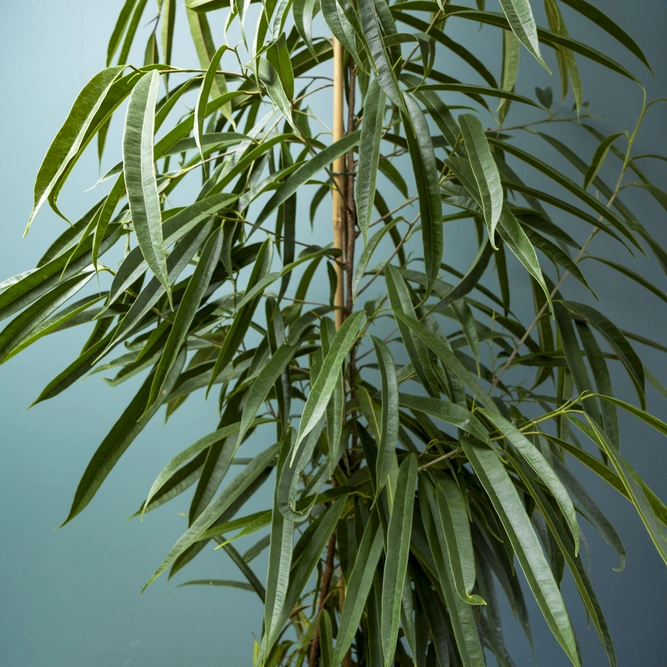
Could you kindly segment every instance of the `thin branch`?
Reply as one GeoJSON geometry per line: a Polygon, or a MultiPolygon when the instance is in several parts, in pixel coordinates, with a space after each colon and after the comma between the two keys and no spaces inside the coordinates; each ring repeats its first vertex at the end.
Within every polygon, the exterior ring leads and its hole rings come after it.
{"type": "MultiPolygon", "coordinates": [[[[506,362],[500,371],[494,378],[491,384],[488,394],[491,395],[497,386],[501,378],[508,369],[516,357],[520,348],[523,346],[532,331],[546,311],[549,303],[545,302],[508,358],[506,362]]],[[[630,154],[640,126],[647,108],[645,102],[646,94],[644,91],[644,102],[641,113],[634,130],[628,141],[628,146],[622,168],[617,182],[613,192],[606,205],[606,208],[610,208],[615,200],[621,188],[622,182],[630,162],[630,154]]],[[[595,228],[589,236],[574,261],[575,265],[579,263],[583,257],[587,248],[595,237],[600,228],[595,228]]],[[[566,278],[570,275],[569,271],[565,271],[556,284],[550,295],[550,300],[553,299],[566,278]]],[[[598,220],[601,222],[605,219],[601,215],[598,220]]]]}

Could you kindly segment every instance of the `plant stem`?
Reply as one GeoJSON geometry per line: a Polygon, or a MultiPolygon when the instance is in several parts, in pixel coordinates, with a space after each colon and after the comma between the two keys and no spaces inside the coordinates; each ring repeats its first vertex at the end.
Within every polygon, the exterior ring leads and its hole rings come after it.
{"type": "MultiPolygon", "coordinates": [[[[334,61],[333,106],[333,143],[338,141],[344,137],[343,115],[344,111],[344,49],[338,40],[333,38],[334,61]]],[[[333,246],[344,251],[344,203],[343,199],[344,183],[345,158],[342,156],[334,160],[332,177],[334,184],[332,196],[333,246]]],[[[334,301],[336,329],[341,327],[345,317],[345,306],[344,273],[343,267],[336,263],[335,268],[337,279],[337,287],[334,301]]]]}

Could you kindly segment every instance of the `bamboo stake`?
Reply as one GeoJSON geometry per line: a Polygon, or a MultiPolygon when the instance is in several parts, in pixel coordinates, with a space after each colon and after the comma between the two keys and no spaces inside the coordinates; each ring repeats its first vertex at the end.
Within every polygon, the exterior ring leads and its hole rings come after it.
{"type": "MultiPolygon", "coordinates": [[[[336,142],[344,137],[344,49],[338,40],[333,38],[334,61],[333,66],[333,141],[336,142]]],[[[343,155],[333,162],[332,212],[333,232],[333,246],[344,251],[344,238],[345,218],[343,193],[345,184],[344,169],[345,159],[343,155]]],[[[342,256],[336,264],[337,286],[334,303],[335,307],[335,323],[338,330],[345,319],[345,298],[343,258],[342,256]]]]}
{"type": "MultiPolygon", "coordinates": [[[[334,301],[335,309],[335,325],[338,330],[346,318],[345,299],[345,230],[347,219],[345,208],[345,155],[333,161],[332,205],[333,245],[344,253],[335,264],[337,280],[337,288],[334,301]]],[[[332,37],[334,54],[333,73],[333,142],[342,139],[345,133],[343,116],[344,112],[344,50],[338,39],[332,37]]],[[[316,667],[319,661],[320,649],[319,617],[327,598],[334,567],[336,536],[335,531],[328,541],[324,568],[320,584],[318,611],[315,621],[316,625],[311,643],[308,663],[309,667],[316,667]]],[[[334,477],[332,483],[336,486],[334,477]]]]}

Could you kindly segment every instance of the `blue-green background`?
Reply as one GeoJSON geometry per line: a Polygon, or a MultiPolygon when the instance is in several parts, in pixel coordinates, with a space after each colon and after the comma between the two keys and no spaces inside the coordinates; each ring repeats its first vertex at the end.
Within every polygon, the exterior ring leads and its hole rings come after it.
{"type": "MultiPolygon", "coordinates": [[[[194,396],[163,429],[158,418],[144,431],[114,471],[87,511],[60,532],[52,530],[64,519],[81,471],[130,396],[131,383],[112,390],[97,376],[78,383],[60,397],[25,412],[42,387],[75,356],[84,333],[70,332],[43,341],[0,368],[0,638],[1,667],[104,667],[251,664],[252,634],[260,632],[260,606],[254,594],[230,590],[193,588],[174,590],[174,584],[160,581],[140,597],[139,590],[183,529],[182,506],[168,505],[142,522],[124,522],[136,509],[158,471],[173,454],[216,427],[215,405],[194,396]]],[[[46,149],[83,84],[105,63],[106,43],[121,3],[116,1],[30,0],[1,4],[0,61],[3,65],[0,113],[2,243],[0,247],[0,280],[31,267],[64,223],[48,210],[41,212],[28,238],[20,238],[30,209],[33,179],[46,149]]],[[[611,570],[618,565],[613,553],[591,529],[586,530],[592,558],[591,576],[613,634],[621,667],[664,667],[667,663],[667,571],[655,553],[632,507],[612,490],[600,488],[595,480],[580,476],[617,525],[628,552],[628,565],[621,574],[611,570]]],[[[667,4],[661,0],[595,0],[642,44],[655,70],[655,80],[609,38],[564,9],[571,35],[620,59],[646,81],[650,98],[667,94],[667,4]]],[[[608,271],[588,267],[607,314],[624,327],[667,343],[667,308],[659,299],[643,295],[608,271]]],[[[595,124],[604,134],[633,126],[641,99],[636,87],[579,58],[585,91],[593,113],[605,113],[595,124]]],[[[667,442],[633,420],[623,419],[624,453],[658,493],[666,499],[667,442]]],[[[94,184],[98,174],[94,149],[76,170],[60,201],[75,216],[94,201],[82,191],[94,184]]],[[[607,664],[594,631],[587,629],[585,614],[569,580],[564,586],[587,666],[607,664]]],[[[666,107],[657,105],[649,114],[636,148],[639,153],[667,152],[666,107]]],[[[567,664],[535,607],[533,611],[536,664],[550,667],[567,664]]],[[[187,577],[238,577],[226,555],[208,550],[193,564],[187,577]]],[[[663,245],[667,242],[664,210],[631,194],[628,199],[663,245]]],[[[533,85],[559,87],[523,52],[519,92],[532,94],[533,85]]],[[[518,667],[532,663],[530,650],[510,615],[504,625],[518,667]]],[[[596,142],[567,128],[561,133],[589,160],[596,142]]],[[[194,53],[180,30],[174,60],[179,64],[197,66],[194,53]]],[[[641,348],[642,356],[653,373],[667,380],[665,357],[641,348]]],[[[664,290],[667,283],[656,262],[638,262],[640,270],[664,290]]],[[[666,400],[650,390],[649,409],[667,418],[666,400]]],[[[665,187],[665,165],[643,163],[658,185],[665,187]]],[[[613,376],[620,396],[633,400],[628,381],[620,373],[613,376]]],[[[490,40],[487,62],[498,71],[497,42],[490,40]]],[[[520,291],[526,279],[518,269],[512,274],[520,291]]],[[[472,28],[463,26],[477,45],[483,42],[472,28]]],[[[110,144],[119,139],[118,128],[110,134],[110,144]]],[[[182,7],[178,7],[181,29],[185,23],[182,7]]],[[[329,242],[327,229],[319,242],[329,242]]],[[[525,144],[541,151],[543,144],[525,144]]]]}

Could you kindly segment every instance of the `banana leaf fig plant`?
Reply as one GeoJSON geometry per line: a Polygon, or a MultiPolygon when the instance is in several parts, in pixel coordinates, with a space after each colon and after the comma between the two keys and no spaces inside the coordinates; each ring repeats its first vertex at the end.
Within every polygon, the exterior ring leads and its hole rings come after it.
{"type": "Polygon", "coordinates": [[[107,64],[81,91],[38,171],[30,223],[46,203],[68,223],[35,267],[0,284],[0,362],[43,337],[76,326],[91,328],[83,349],[41,393],[36,402],[52,399],[89,373],[106,372],[115,386],[140,373],[143,383],[87,464],[65,523],[82,513],[137,435],[164,405],[168,418],[190,397],[209,400],[219,412],[219,427],[166,462],[155,453],[157,476],[136,513],[142,516],[170,501],[189,508],[183,533],[150,579],[177,573],[205,549],[221,547],[238,567],[239,579],[218,582],[248,590],[264,602],[263,630],[248,658],[254,665],[480,667],[492,653],[500,666],[514,664],[503,639],[499,598],[504,595],[530,641],[528,590],[570,663],[581,664],[577,641],[560,589],[567,568],[612,666],[617,664],[614,645],[580,552],[581,531],[593,526],[624,561],[625,549],[614,527],[575,475],[584,467],[632,503],[662,559],[667,562],[667,507],[631,467],[632,452],[621,451],[619,414],[622,410],[667,436],[667,424],[646,410],[646,381],[666,392],[640,360],[636,345],[664,346],[612,323],[595,300],[584,269],[599,263],[666,302],[663,291],[603,251],[621,248],[627,258],[652,254],[667,273],[667,253],[622,198],[626,188],[638,189],[664,206],[667,196],[645,176],[635,146],[649,106],[637,74],[568,34],[561,8],[606,32],[646,76],[651,66],[632,37],[587,0],[544,0],[545,27],[537,27],[530,0],[478,0],[459,5],[441,0],[198,0],[177,8],[176,0],[125,0],[109,41],[107,64]],[[604,137],[587,112],[577,63],[585,58],[633,82],[643,103],[635,127],[604,137]],[[59,209],[58,196],[81,155],[95,146],[118,161],[97,183],[104,196],[78,220],[59,209]],[[535,99],[519,94],[519,61],[528,58],[554,70],[565,105],[554,111],[552,88],[538,89],[535,99]],[[173,63],[177,13],[186,19],[199,62],[173,63]],[[598,145],[591,162],[555,135],[553,123],[567,124],[598,145]],[[618,366],[636,389],[636,404],[615,397],[611,378],[618,366]],[[151,18],[144,60],[135,61],[133,42],[151,18]],[[124,128],[119,146],[107,139],[111,121],[124,128]],[[579,284],[582,302],[563,296],[572,281],[579,284]],[[243,510],[250,498],[262,498],[264,511],[243,510]],[[466,79],[452,76],[451,61],[465,64],[466,79]],[[495,61],[474,54],[498,43],[495,61]],[[525,136],[541,143],[538,151],[521,148],[525,136]],[[517,270],[523,282],[520,303],[515,295],[517,270]],[[508,123],[517,114],[530,122],[508,123]]]}

